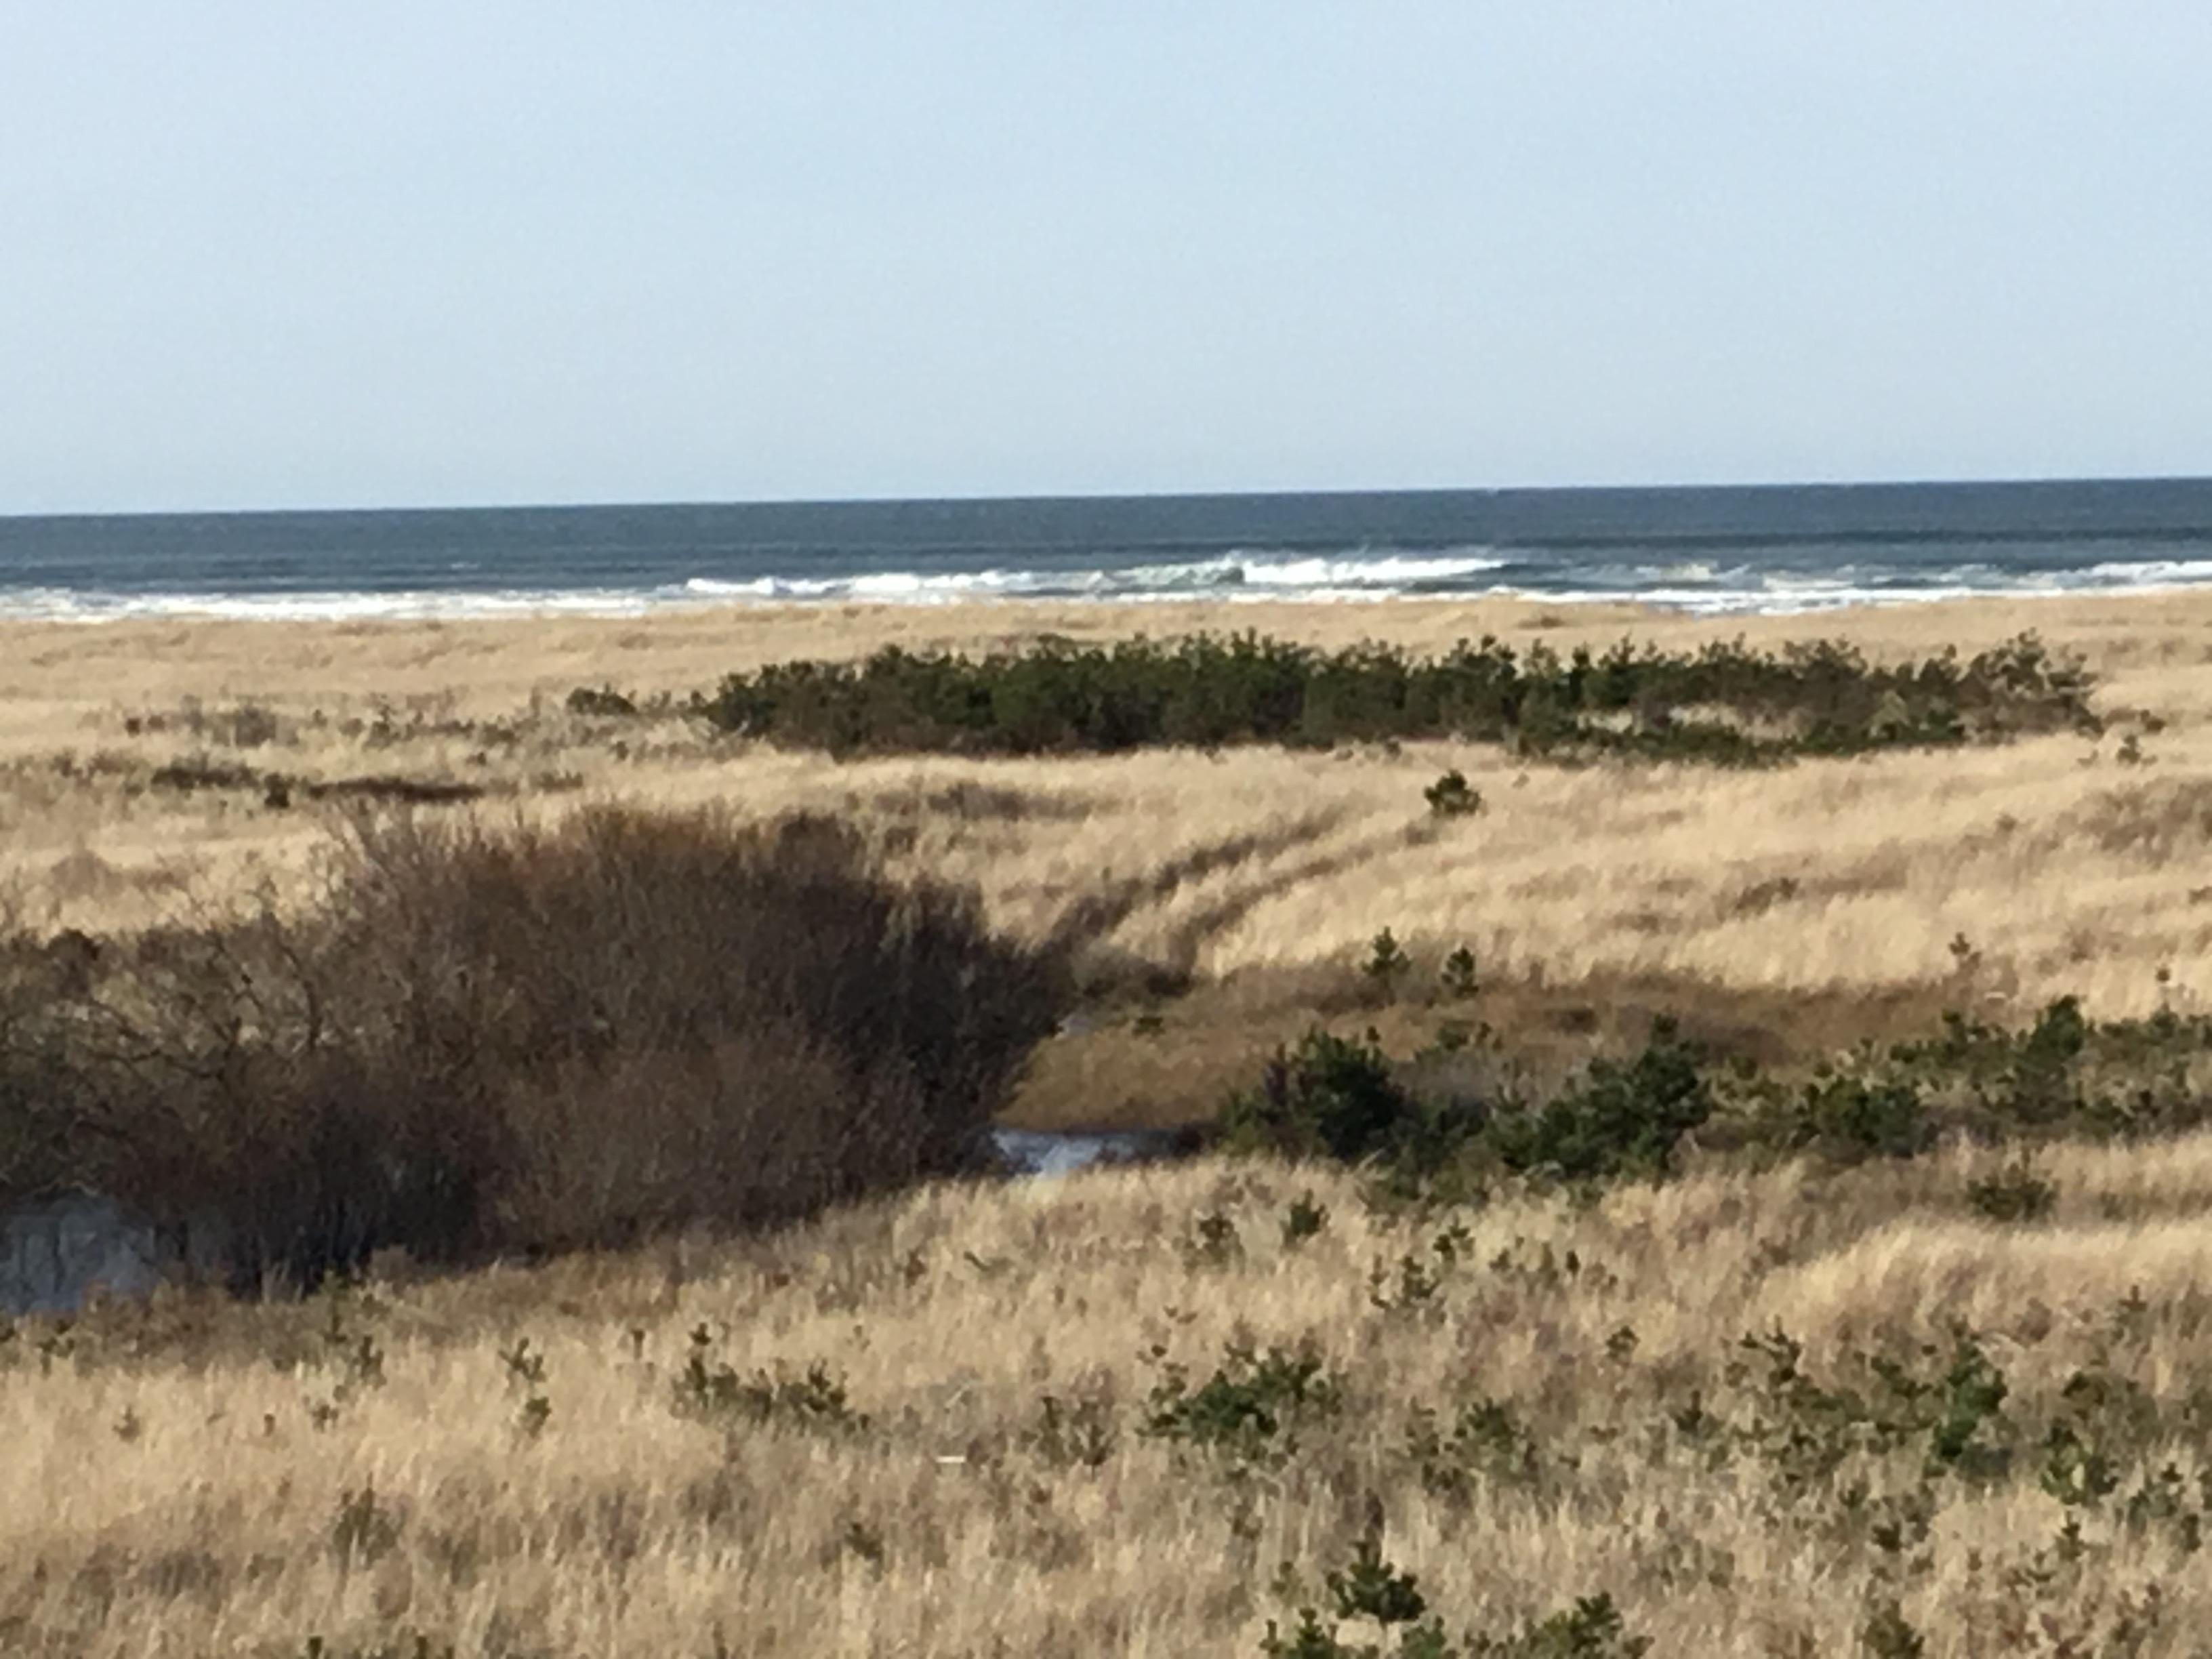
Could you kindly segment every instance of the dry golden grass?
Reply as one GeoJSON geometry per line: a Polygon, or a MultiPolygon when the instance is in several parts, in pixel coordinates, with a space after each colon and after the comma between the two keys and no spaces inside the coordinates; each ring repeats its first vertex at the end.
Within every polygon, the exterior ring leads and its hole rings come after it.
{"type": "Polygon", "coordinates": [[[1370,1212],[1346,1176],[1218,1161],[1018,1185],[933,1187],[753,1245],[693,1246],[427,1283],[379,1282],[339,1303],[258,1307],[179,1301],[104,1313],[65,1335],[25,1328],[0,1371],[0,1465],[18,1502],[0,1510],[0,1648],[24,1655],[300,1654],[312,1634],[344,1651],[410,1653],[416,1632],[468,1655],[1256,1655],[1284,1563],[1313,1600],[1371,1521],[1449,1626],[1492,1631],[1604,1591],[1662,1655],[1847,1654],[1879,1606],[1894,1598],[1934,1659],[1993,1653],[2195,1654],[2212,1619],[2212,1571],[2173,1516],[2124,1524],[2125,1497],[2171,1461],[2196,1511],[2212,1325],[2204,1319],[2212,1137],[2160,1148],[2045,1151],[2058,1207],[2045,1224],[2002,1228],[1974,1218],[1965,1189],[1996,1160],[1967,1152],[1843,1174],[1710,1172],[1582,1205],[1530,1195],[1459,1217],[1470,1231],[1431,1301],[1394,1311],[1375,1304],[1370,1272],[1431,1250],[1439,1226],[1370,1212]],[[2023,1447],[2011,1468],[1923,1476],[1926,1435],[1803,1483],[1737,1436],[1783,1409],[1735,1343],[1777,1324],[1802,1340],[1814,1376],[1849,1377],[1854,1353],[1949,1347],[1957,1320],[1971,1322],[2012,1389],[1985,1439],[2023,1447]],[[1312,1347],[1348,1390],[1342,1413],[1302,1428],[1289,1461],[1235,1475],[1218,1455],[1141,1434],[1155,1344],[1203,1382],[1232,1341],[1312,1347]],[[2084,1513],[2078,1560],[2058,1546],[2064,1510],[2039,1486],[2040,1432],[2081,1367],[2158,1419],[2118,1455],[2122,1489],[2084,1513]],[[725,1427],[676,1411],[690,1331],[739,1373],[826,1364],[870,1424],[849,1433],[780,1419],[725,1427]],[[1416,1412],[1498,1400],[1529,1438],[1442,1462],[1471,1470],[1456,1495],[1407,1447],[1416,1412]],[[1056,1458],[1034,1437],[1048,1395],[1106,1427],[1095,1468],[1056,1458]],[[1923,1494],[1934,1508],[1927,1536],[1887,1549],[1875,1530],[1923,1494]],[[1319,1236],[1290,1247],[1281,1223],[1300,1193],[1328,1208],[1319,1236]],[[362,1337],[380,1352],[381,1383],[343,1389],[362,1337]],[[1198,1248],[1205,1215],[1234,1226],[1235,1252],[1198,1248]],[[507,1360],[522,1338],[545,1369],[531,1382],[507,1360]],[[1729,1429],[1684,1428],[1692,1401],[1729,1429]]]}
{"type": "MultiPolygon", "coordinates": [[[[2185,1521],[2205,1508],[2212,1136],[2162,1147],[2044,1149],[2057,1208],[2034,1226],[1989,1224],[1966,1200],[1998,1155],[1966,1151],[1853,1171],[1709,1170],[1586,1204],[1518,1195],[1474,1214],[1449,1264],[1426,1223],[1370,1212],[1349,1176],[1214,1161],[1020,1186],[936,1186],[775,1237],[412,1282],[398,1263],[364,1296],[289,1307],[173,1298],[0,1343],[0,1490],[36,1498],[0,1508],[0,1652],[79,1656],[242,1654],[410,1659],[416,1633],[466,1656],[1256,1654],[1285,1562],[1313,1600],[1371,1520],[1451,1626],[1497,1631],[1602,1590],[1662,1656],[1844,1654],[1892,1600],[1936,1659],[1988,1653],[2200,1652],[2212,1587],[2185,1521]],[[1734,1342],[1779,1323],[1826,1381],[1874,1349],[1942,1369],[1960,1320],[2009,1378],[2010,1468],[1923,1478],[1924,1439],[1800,1484],[1736,1433],[1781,1409],[1734,1342]],[[1232,1341],[1313,1346],[1348,1392],[1283,1465],[1249,1469],[1137,1432],[1164,1354],[1203,1382],[1232,1341]],[[692,1329],[705,1325],[716,1365],[841,1373],[865,1429],[713,1424],[674,1409],[692,1329]],[[2156,1421],[2114,1450],[2124,1480],[2065,1545],[2036,1446],[2084,1367],[2156,1421]],[[1406,1449],[1416,1414],[1498,1399],[1529,1437],[1455,1490],[1406,1449]],[[1048,1394],[1112,1428],[1096,1468],[1054,1458],[1035,1437],[1048,1394]],[[1437,1295],[1410,1310],[1377,1307],[1370,1274],[1411,1255],[1442,1274],[1437,1295]],[[1321,1235],[1291,1249],[1280,1227],[1301,1192],[1330,1212],[1321,1235]],[[1204,1249],[1206,1216],[1236,1229],[1234,1253],[1204,1249]],[[1686,1429],[1693,1400],[1731,1429],[1686,1429]]],[[[2074,991],[2104,1014],[2146,1009],[2167,965],[2179,1000],[2212,995],[2212,598],[1950,606],[1737,625],[1504,605],[739,611],[642,621],[360,627],[224,623],[0,629],[0,864],[42,926],[125,927],[307,869],[325,833],[317,811],[268,808],[257,790],[164,791],[154,769],[199,754],[313,781],[374,775],[477,781],[491,812],[560,812],[585,799],[848,808],[911,866],[977,884],[1000,925],[1030,935],[1085,921],[1093,1006],[1037,1056],[1030,1121],[1170,1119],[1211,1106],[1260,1046],[1358,1001],[1356,958],[1387,925],[1426,963],[1464,939],[1487,981],[1474,1010],[1518,1033],[1632,1031],[1647,1009],[1684,1008],[1756,1045],[1799,1025],[1820,1039],[1925,1018],[1947,1000],[2011,1009],[2074,991]],[[1330,643],[1375,634],[1425,648],[1488,629],[1553,642],[1846,635],[1883,655],[1982,646],[2029,625],[2089,656],[2113,735],[1730,775],[1687,769],[1519,767],[1486,749],[837,763],[725,742],[678,718],[580,720],[557,707],[574,684],[686,692],[732,668],[792,654],[1243,624],[1330,643]],[[1473,820],[1431,822],[1420,788],[1455,765],[1490,801],[1473,820]],[[275,729],[242,747],[222,717],[250,703],[275,729]]],[[[1361,1015],[1410,1043],[1443,1012],[1413,994],[1361,1015]]]]}
{"type": "Polygon", "coordinates": [[[1978,603],[1735,622],[1510,604],[1034,605],[726,610],[652,618],[367,625],[213,622],[0,629],[0,861],[45,925],[134,926],[166,910],[185,884],[203,894],[295,878],[323,834],[315,810],[269,811],[253,789],[182,793],[148,785],[154,767],[196,755],[314,780],[393,775],[480,785],[495,810],[556,811],[586,799],[851,810],[912,866],[977,884],[1000,925],[1035,936],[1079,913],[1092,921],[1101,1027],[1040,1061],[1056,1078],[1118,1077],[1097,1116],[1174,1118],[1190,1109],[1167,1084],[1202,1053],[1237,1066],[1316,1010],[1336,1006],[1372,935],[1387,926],[1426,964],[1465,942],[1500,997],[1535,994],[1543,1015],[1607,1019],[1626,991],[1773,1015],[1777,999],[1844,1013],[1820,1023],[1819,1041],[1923,1019],[1946,1002],[2004,1014],[2072,992],[2100,1015],[2145,1012],[2166,968],[2180,1000],[2212,998],[2212,595],[1978,603]],[[1562,647],[1634,636],[1674,646],[1742,633],[1757,642],[1840,635],[1884,657],[1985,646],[2029,626],[2090,660],[2112,734],[1733,774],[1674,767],[1521,765],[1494,748],[1430,744],[1316,756],[1260,749],[1071,759],[834,761],[730,742],[679,716],[592,721],[561,711],[569,688],[610,684],[639,696],[710,689],[724,671],[794,655],[852,655],[885,641],[980,648],[1055,633],[1073,637],[1247,626],[1328,644],[1379,635],[1424,650],[1486,631],[1562,647]],[[1426,817],[1420,791],[1448,766],[1461,769],[1489,801],[1480,817],[1438,823],[1426,817]],[[1191,993],[1166,1014],[1166,1047],[1133,1040],[1125,1012],[1146,988],[1191,993]],[[246,749],[222,738],[240,707],[265,711],[273,739],[246,749]]]}

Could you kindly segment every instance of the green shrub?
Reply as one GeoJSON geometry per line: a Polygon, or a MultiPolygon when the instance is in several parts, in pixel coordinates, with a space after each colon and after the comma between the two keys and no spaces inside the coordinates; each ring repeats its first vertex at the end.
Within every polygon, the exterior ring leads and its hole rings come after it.
{"type": "Polygon", "coordinates": [[[1468,1659],[1638,1659],[1651,1649],[1651,1638],[1632,1633],[1608,1595],[1578,1598],[1572,1606],[1527,1626],[1520,1632],[1504,1638],[1479,1638],[1469,1646],[1468,1659]]]}
{"type": "Polygon", "coordinates": [[[1713,1109],[1713,1096],[1700,1067],[1700,1051],[1680,1037],[1675,1023],[1664,1018],[1656,1021],[1645,1048],[1626,1064],[1600,1058],[1575,1085],[1541,1106],[1496,1113],[1486,1127],[1486,1142],[1508,1168],[1571,1181],[1665,1174],[1681,1137],[1705,1122],[1713,1109]]]}
{"type": "Polygon", "coordinates": [[[1315,1352],[1271,1347],[1262,1353],[1246,1345],[1232,1343],[1225,1350],[1224,1362],[1204,1383],[1193,1388],[1187,1368],[1168,1362],[1148,1398],[1143,1432],[1153,1437],[1180,1442],[1247,1459],[1279,1451],[1281,1438],[1300,1423],[1333,1416],[1342,1404],[1343,1383],[1315,1352]]]}
{"type": "MultiPolygon", "coordinates": [[[[1581,648],[1565,659],[1540,643],[1522,653],[1492,636],[1426,659],[1371,642],[1329,652],[1250,634],[1085,646],[1054,641],[979,658],[885,647],[861,662],[786,662],[732,676],[694,706],[726,730],[834,751],[1108,752],[1146,744],[1332,744],[1429,737],[1510,744],[1527,754],[1602,754],[1731,765],[2013,736],[2015,732],[2094,728],[2086,673],[2027,635],[1960,664],[1950,653],[1917,664],[1875,665],[1838,641],[1797,642],[1770,653],[1735,641],[1675,653],[1622,643],[1600,656],[1581,648]],[[1687,712],[1723,709],[1736,725],[1687,712]]],[[[1430,794],[1433,811],[1475,811],[1480,798],[1448,775],[1430,794]]]]}
{"type": "Polygon", "coordinates": [[[1442,817],[1471,816],[1481,811],[1484,803],[1480,792],[1470,787],[1463,773],[1455,769],[1443,774],[1423,793],[1432,816],[1442,817]]]}
{"type": "Polygon", "coordinates": [[[1328,1220],[1328,1210],[1316,1200],[1310,1193],[1301,1193],[1294,1199],[1285,1214],[1281,1228],[1281,1239],[1285,1249],[1293,1249],[1322,1233],[1328,1220]]]}
{"type": "Polygon", "coordinates": [[[1961,1332],[1956,1341],[1952,1363],[1936,1395],[1939,1410],[1929,1439],[1931,1467],[1956,1468],[1969,1464],[1980,1448],[1983,1431],[1998,1415],[2009,1392],[2008,1381],[1972,1334],[1961,1332]]]}
{"type": "Polygon", "coordinates": [[[1566,1089],[1540,1105],[1449,1098],[1426,1101],[1401,1083],[1372,1031],[1362,1042],[1342,1038],[1318,1028],[1270,1060],[1256,1088],[1231,1097],[1219,1118],[1225,1144],[1233,1149],[1353,1161],[1380,1158],[1402,1176],[1425,1180],[1469,1158],[1514,1170],[1573,1181],[1666,1172],[1680,1138],[1707,1120],[1715,1103],[1695,1048],[1681,1040],[1673,1022],[1661,1019],[1643,1051],[1626,1062],[1596,1060],[1566,1089]]]}
{"type": "MultiPolygon", "coordinates": [[[[1256,1086],[1229,1097],[1218,1120],[1231,1148],[1377,1163],[1376,1202],[1478,1201],[1501,1170],[1582,1182],[1668,1173],[1683,1137],[1710,1123],[1714,1146],[1788,1153],[1814,1151],[1843,1160],[1919,1155],[1948,1132],[1993,1142],[2174,1133],[2212,1121],[2212,1096],[2198,1082],[2212,1049],[2212,1018],[2163,1010],[2142,1020],[2090,1021],[2072,999],[2057,1000],[2025,1026],[2009,1030],[1948,1014],[1936,1038],[1856,1049],[1797,1079],[1768,1074],[1747,1061],[1713,1069],[1670,1020],[1656,1020],[1644,1050],[1624,1060],[1601,1057],[1548,1095],[1528,1099],[1504,1091],[1486,1098],[1464,1092],[1443,1062],[1474,1039],[1449,1027],[1400,1072],[1371,1030],[1359,1041],[1316,1030],[1270,1059],[1256,1086]]],[[[1969,1189],[1967,1200],[1996,1219],[2034,1219],[2052,1196],[2041,1183],[2008,1174],[1969,1189]]],[[[1499,1046],[1486,1025],[1479,1032],[1484,1048],[1499,1046]]]]}
{"type": "Polygon", "coordinates": [[[1424,1114],[1419,1102],[1398,1081],[1373,1032],[1362,1040],[1341,1038],[1316,1027],[1293,1048],[1279,1049],[1267,1063],[1256,1088],[1233,1097],[1222,1109],[1221,1122],[1225,1142],[1234,1149],[1270,1151],[1295,1157],[1323,1155],[1350,1162],[1382,1154],[1398,1146],[1424,1114]]]}
{"type": "Polygon", "coordinates": [[[1382,1557],[1379,1539],[1371,1535],[1358,1543],[1352,1563],[1343,1571],[1331,1570],[1325,1581],[1339,1619],[1364,1618],[1384,1626],[1417,1621],[1427,1609],[1427,1601],[1417,1588],[1417,1577],[1394,1566],[1382,1557]]]}
{"type": "Polygon", "coordinates": [[[1794,1140],[1850,1158],[1874,1156],[1911,1157],[1925,1150],[1932,1144],[1934,1130],[1918,1090],[1902,1079],[1874,1083],[1856,1076],[1833,1076],[1806,1084],[1800,1097],[1794,1140]]]}
{"type": "Polygon", "coordinates": [[[1468,1000],[1477,995],[1480,988],[1475,957],[1468,946],[1461,945],[1443,960],[1439,977],[1445,995],[1456,1000],[1468,1000]]]}
{"type": "Polygon", "coordinates": [[[1369,957],[1362,965],[1361,973],[1380,997],[1386,1001],[1394,997],[1399,984],[1413,966],[1411,959],[1396,939],[1391,929],[1385,927],[1371,941],[1369,957]]]}
{"type": "Polygon", "coordinates": [[[1480,1480],[1525,1484],[1535,1480],[1540,1466],[1535,1440],[1507,1402],[1484,1398],[1462,1404],[1448,1428],[1440,1425],[1433,1410],[1417,1407],[1409,1420],[1405,1448],[1425,1489],[1436,1496],[1465,1501],[1480,1480]]]}
{"type": "Polygon", "coordinates": [[[1242,1242],[1233,1220],[1224,1213],[1215,1212],[1200,1215],[1195,1220],[1191,1238],[1185,1242],[1184,1258],[1192,1269],[1225,1267],[1243,1257],[1242,1242]]]}

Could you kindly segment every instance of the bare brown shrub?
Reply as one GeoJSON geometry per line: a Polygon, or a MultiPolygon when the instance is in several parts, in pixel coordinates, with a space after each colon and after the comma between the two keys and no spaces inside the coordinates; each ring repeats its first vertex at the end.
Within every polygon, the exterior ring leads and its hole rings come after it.
{"type": "Polygon", "coordinates": [[[115,945],[89,980],[57,977],[28,941],[9,949],[0,1019],[0,1189],[94,1185],[163,1218],[218,1218],[241,1278],[311,1280],[393,1245],[428,1259],[623,1242],[682,1224],[753,1225],[970,1162],[1027,1049],[1056,1016],[1058,975],[1042,957],[994,939],[967,893],[884,878],[854,833],[820,817],[744,826],[717,814],[648,817],[607,808],[541,829],[404,817],[356,821],[335,857],[319,903],[301,911],[265,906],[244,921],[169,928],[115,945]]]}

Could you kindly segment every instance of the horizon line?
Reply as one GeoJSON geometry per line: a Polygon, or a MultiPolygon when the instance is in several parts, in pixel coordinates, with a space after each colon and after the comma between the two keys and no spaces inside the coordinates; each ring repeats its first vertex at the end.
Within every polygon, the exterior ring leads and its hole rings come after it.
{"type": "Polygon", "coordinates": [[[0,511],[0,524],[37,520],[338,516],[765,507],[825,507],[861,506],[1028,505],[1063,502],[1117,503],[1356,498],[1371,496],[1494,496],[1569,495],[1881,490],[1977,488],[2075,488],[2105,485],[2212,484],[2212,472],[1884,477],[1881,477],[1650,483],[1492,484],[1200,489],[1031,491],[1002,494],[793,495],[438,501],[372,505],[122,508],[0,511]]]}

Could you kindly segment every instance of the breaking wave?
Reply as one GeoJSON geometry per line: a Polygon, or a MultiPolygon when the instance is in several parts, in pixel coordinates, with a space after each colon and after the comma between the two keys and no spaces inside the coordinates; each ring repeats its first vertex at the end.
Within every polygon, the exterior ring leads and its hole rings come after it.
{"type": "Polygon", "coordinates": [[[1952,544],[1940,560],[1919,549],[1827,538],[1759,549],[1603,546],[1352,547],[1328,551],[1259,546],[1173,558],[1157,547],[1084,552],[1078,548],[823,549],[817,551],[703,548],[627,585],[601,557],[536,571],[508,564],[502,585],[481,580],[498,565],[392,570],[388,586],[163,586],[155,576],[131,586],[0,580],[0,619],[82,621],[198,617],[349,622],[560,615],[613,617],[757,604],[893,604],[922,605],[1011,599],[1139,602],[1517,598],[1558,605],[1627,604],[1704,615],[1794,614],[1978,597],[2145,592],[2212,586],[2212,538],[2166,537],[2115,560],[2113,543],[2089,538],[2077,544],[1952,544]]]}

